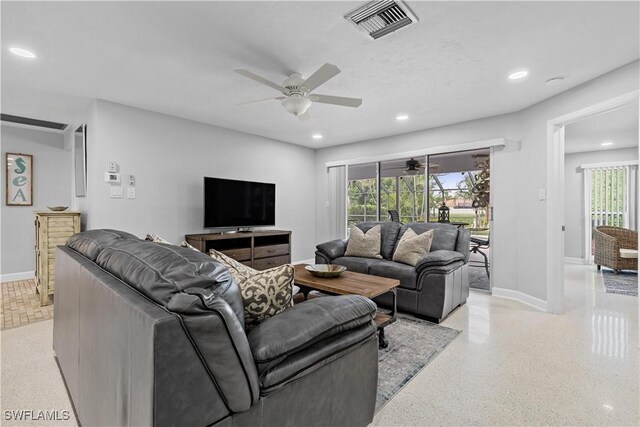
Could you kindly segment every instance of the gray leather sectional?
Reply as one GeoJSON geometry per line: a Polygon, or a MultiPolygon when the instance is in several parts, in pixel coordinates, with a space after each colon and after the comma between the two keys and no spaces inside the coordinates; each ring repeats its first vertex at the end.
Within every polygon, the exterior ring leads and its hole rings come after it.
{"type": "MultiPolygon", "coordinates": [[[[459,306],[465,303],[469,294],[468,266],[470,241],[470,234],[468,230],[458,228],[450,224],[416,222],[404,225],[394,222],[364,222],[357,225],[361,230],[366,231],[379,224],[381,225],[381,254],[384,259],[378,259],[344,256],[348,240],[335,240],[317,245],[316,263],[335,264],[342,265],[351,271],[401,280],[397,291],[397,305],[399,310],[412,313],[438,323],[459,306]],[[391,261],[397,242],[409,227],[418,234],[434,229],[434,236],[430,252],[414,266],[391,261]]],[[[390,306],[392,302],[390,295],[384,295],[374,300],[382,306],[390,306]]]]}
{"type": "Polygon", "coordinates": [[[54,319],[54,350],[80,422],[84,425],[137,426],[364,426],[372,421],[376,399],[378,348],[373,320],[376,305],[365,297],[353,296],[319,298],[298,304],[247,332],[244,326],[243,307],[238,287],[226,268],[206,255],[186,248],[143,241],[128,233],[112,230],[93,230],[73,235],[65,247],[58,247],[56,254],[56,289],[54,319]]]}

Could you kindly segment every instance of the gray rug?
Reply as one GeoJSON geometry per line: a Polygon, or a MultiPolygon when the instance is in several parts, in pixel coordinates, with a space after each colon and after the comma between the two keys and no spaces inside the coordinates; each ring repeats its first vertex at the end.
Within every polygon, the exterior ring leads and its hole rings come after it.
{"type": "Polygon", "coordinates": [[[483,290],[488,291],[490,290],[490,282],[486,272],[485,268],[480,266],[470,265],[469,268],[469,287],[471,288],[483,290]]]}
{"type": "Polygon", "coordinates": [[[454,340],[461,331],[445,327],[404,314],[397,314],[397,321],[385,328],[385,335],[389,343],[388,348],[379,350],[379,369],[378,388],[376,406],[376,412],[382,408],[393,396],[454,340]]]}
{"type": "Polygon", "coordinates": [[[622,270],[617,276],[611,269],[602,268],[602,273],[605,291],[609,293],[632,296],[638,296],[638,272],[622,270]]]}

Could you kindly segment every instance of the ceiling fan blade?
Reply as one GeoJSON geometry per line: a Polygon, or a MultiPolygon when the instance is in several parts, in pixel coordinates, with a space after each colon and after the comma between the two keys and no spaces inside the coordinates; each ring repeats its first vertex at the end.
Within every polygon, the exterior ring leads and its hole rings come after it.
{"type": "Polygon", "coordinates": [[[308,109],[306,112],[298,116],[297,117],[302,121],[307,121],[311,120],[312,117],[310,112],[308,109]]]}
{"type": "Polygon", "coordinates": [[[239,105],[244,105],[262,102],[265,101],[274,100],[278,100],[278,101],[283,99],[286,97],[270,97],[272,98],[267,98],[251,101],[246,102],[238,104],[239,105]]]}
{"type": "Polygon", "coordinates": [[[362,103],[362,99],[356,98],[343,97],[326,95],[311,95],[309,98],[314,102],[336,105],[344,106],[349,107],[359,107],[362,103]]]}
{"type": "Polygon", "coordinates": [[[332,64],[325,63],[324,65],[320,67],[317,71],[308,78],[300,85],[311,91],[323,84],[327,81],[332,78],[340,72],[339,68],[332,64]]]}
{"type": "Polygon", "coordinates": [[[250,104],[257,103],[270,100],[281,100],[285,98],[286,97],[270,97],[272,98],[267,98],[251,101],[240,103],[236,105],[245,105],[250,104]]]}
{"type": "Polygon", "coordinates": [[[235,72],[246,77],[275,89],[286,95],[287,95],[287,89],[276,83],[270,81],[248,70],[244,69],[234,69],[234,73],[235,72]]]}

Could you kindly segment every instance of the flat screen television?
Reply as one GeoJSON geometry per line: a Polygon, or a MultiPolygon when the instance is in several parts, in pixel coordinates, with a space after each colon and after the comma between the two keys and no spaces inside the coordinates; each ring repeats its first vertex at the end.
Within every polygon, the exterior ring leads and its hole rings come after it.
{"type": "Polygon", "coordinates": [[[258,226],[275,226],[275,184],[205,177],[204,182],[204,228],[244,228],[258,226]]]}

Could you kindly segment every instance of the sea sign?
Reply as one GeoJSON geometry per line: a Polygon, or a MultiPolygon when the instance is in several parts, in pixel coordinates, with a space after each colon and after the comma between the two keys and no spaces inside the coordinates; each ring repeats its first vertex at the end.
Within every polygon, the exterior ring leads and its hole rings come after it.
{"type": "Polygon", "coordinates": [[[33,160],[32,155],[11,153],[6,153],[6,206],[33,206],[32,194],[33,192],[32,170],[33,160]]]}

